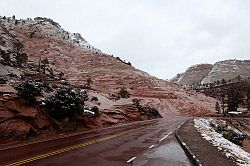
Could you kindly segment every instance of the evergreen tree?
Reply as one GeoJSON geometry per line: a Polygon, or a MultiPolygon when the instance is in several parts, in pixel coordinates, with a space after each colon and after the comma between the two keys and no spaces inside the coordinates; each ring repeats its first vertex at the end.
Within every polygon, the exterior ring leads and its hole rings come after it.
{"type": "Polygon", "coordinates": [[[4,61],[4,62],[8,64],[9,62],[10,64],[11,59],[10,54],[5,52],[6,51],[0,50],[0,54],[4,61]]]}
{"type": "Polygon", "coordinates": [[[247,106],[249,112],[250,110],[250,86],[248,86],[247,89],[247,106]]]}
{"type": "Polygon", "coordinates": [[[46,71],[46,67],[49,63],[48,58],[46,58],[41,61],[42,65],[41,65],[43,72],[44,75],[46,71]]]}
{"type": "Polygon", "coordinates": [[[222,108],[222,112],[224,115],[225,111],[225,94],[223,92],[221,95],[222,108]]]}
{"type": "Polygon", "coordinates": [[[228,89],[227,93],[228,101],[227,99],[228,110],[231,111],[237,111],[237,110],[242,99],[242,95],[238,89],[234,86],[232,86],[228,89]]]}
{"type": "Polygon", "coordinates": [[[224,80],[223,78],[221,82],[224,86],[226,83],[225,78],[224,80]]]}
{"type": "Polygon", "coordinates": [[[241,76],[239,75],[237,75],[236,80],[236,81],[240,81],[241,80],[241,76]]]}
{"type": "Polygon", "coordinates": [[[94,82],[92,80],[89,76],[86,80],[86,87],[89,88],[90,88],[92,83],[94,82]]]}
{"type": "Polygon", "coordinates": [[[26,63],[28,59],[28,57],[26,53],[20,53],[15,56],[16,62],[18,66],[21,66],[21,64],[26,63]]]}
{"type": "Polygon", "coordinates": [[[218,112],[216,113],[220,113],[220,106],[218,100],[215,105],[215,110],[218,112]]]}
{"type": "Polygon", "coordinates": [[[122,87],[119,92],[118,95],[122,98],[129,98],[130,96],[130,95],[126,88],[124,87],[122,87]]]}
{"type": "Polygon", "coordinates": [[[29,81],[24,82],[16,86],[15,87],[16,91],[17,89],[17,94],[28,103],[33,104],[36,102],[36,96],[42,95],[41,94],[41,86],[40,88],[39,83],[29,80],[29,81]]]}
{"type": "Polygon", "coordinates": [[[45,103],[45,107],[49,112],[50,116],[58,120],[61,120],[67,117],[72,118],[74,118],[77,114],[81,114],[84,110],[84,100],[86,97],[85,95],[81,93],[79,89],[69,88],[62,88],[54,94],[54,95],[47,98],[46,97],[45,103]]]}

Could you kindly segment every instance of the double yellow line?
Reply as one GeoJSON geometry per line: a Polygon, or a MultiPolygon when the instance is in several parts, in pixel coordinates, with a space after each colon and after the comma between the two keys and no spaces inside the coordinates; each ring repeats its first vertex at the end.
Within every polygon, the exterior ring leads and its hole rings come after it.
{"type": "Polygon", "coordinates": [[[26,159],[16,162],[5,165],[7,166],[16,166],[21,165],[38,160],[49,157],[53,156],[66,152],[81,148],[94,144],[107,140],[123,135],[124,135],[131,132],[148,127],[149,125],[135,129],[133,129],[123,132],[113,135],[99,139],[93,140],[89,142],[77,145],[62,149],[47,153],[30,158],[26,159]]]}

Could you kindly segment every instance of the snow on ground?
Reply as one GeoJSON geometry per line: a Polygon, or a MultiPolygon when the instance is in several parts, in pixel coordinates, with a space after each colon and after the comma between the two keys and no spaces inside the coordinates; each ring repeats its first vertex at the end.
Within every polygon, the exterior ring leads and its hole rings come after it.
{"type": "Polygon", "coordinates": [[[92,52],[97,53],[101,53],[101,50],[98,49],[91,45],[78,33],[70,33],[62,28],[59,24],[48,18],[37,17],[33,19],[28,18],[26,19],[22,19],[18,20],[14,18],[10,17],[5,18],[0,16],[0,21],[4,27],[8,29],[9,30],[13,29],[13,27],[20,29],[28,29],[29,33],[33,33],[35,34],[39,32],[40,33],[47,37],[49,37],[61,40],[61,41],[73,44],[74,46],[84,48],[92,52]]]}
{"type": "Polygon", "coordinates": [[[245,166],[250,165],[250,154],[242,149],[241,147],[231,142],[226,139],[220,134],[215,131],[210,125],[210,124],[215,122],[217,120],[209,119],[204,119],[200,118],[198,119],[194,119],[195,126],[199,132],[200,132],[204,139],[205,139],[211,143],[215,146],[218,147],[219,150],[223,150],[223,154],[224,154],[229,158],[231,158],[235,160],[238,165],[245,166]]]}

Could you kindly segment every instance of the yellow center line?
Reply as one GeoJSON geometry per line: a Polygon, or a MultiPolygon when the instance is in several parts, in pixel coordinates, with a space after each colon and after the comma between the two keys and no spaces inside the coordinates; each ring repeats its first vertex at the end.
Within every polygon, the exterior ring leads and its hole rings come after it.
{"type": "Polygon", "coordinates": [[[61,149],[51,152],[40,155],[26,159],[12,163],[5,165],[8,166],[16,166],[21,165],[38,160],[49,157],[53,156],[70,151],[81,148],[94,144],[107,140],[124,135],[131,132],[148,127],[149,125],[135,129],[133,129],[116,134],[109,136],[94,140],[81,144],[72,146],[67,148],[61,149]]]}

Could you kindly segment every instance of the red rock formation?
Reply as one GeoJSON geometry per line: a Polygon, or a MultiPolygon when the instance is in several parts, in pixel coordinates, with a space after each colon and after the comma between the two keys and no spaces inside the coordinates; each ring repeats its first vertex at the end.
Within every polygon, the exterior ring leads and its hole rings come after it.
{"type": "MultiPolygon", "coordinates": [[[[63,72],[70,83],[81,87],[86,84],[86,79],[90,77],[92,81],[90,95],[98,96],[100,104],[91,104],[98,106],[103,113],[101,117],[94,120],[88,117],[89,124],[84,124],[84,119],[80,120],[83,126],[95,126],[100,127],[109,124],[123,123],[134,120],[143,120],[148,119],[147,117],[135,112],[131,106],[133,99],[141,99],[142,105],[153,107],[159,110],[162,116],[179,116],[183,115],[192,116],[198,115],[200,116],[209,115],[214,113],[214,106],[215,100],[193,91],[187,91],[175,84],[159,79],[133,67],[112,56],[103,53],[88,44],[85,40],[77,38],[67,38],[71,35],[62,29],[59,25],[46,20],[42,21],[39,17],[39,21],[35,20],[19,20],[15,25],[13,21],[7,22],[1,19],[3,25],[8,32],[10,34],[16,38],[24,45],[23,51],[29,56],[29,60],[38,63],[40,57],[43,59],[48,58],[51,65],[56,72],[63,72]],[[110,100],[108,99],[111,94],[117,94],[121,87],[126,87],[131,95],[130,99],[110,100]],[[83,43],[78,45],[76,43],[83,43]],[[120,112],[114,112],[115,110],[120,112]]],[[[0,99],[4,101],[0,109],[0,119],[5,119],[6,123],[3,123],[0,128],[6,128],[9,123],[10,127],[9,133],[13,130],[20,132],[18,135],[22,135],[22,133],[28,133],[34,129],[49,128],[51,122],[48,118],[44,118],[36,108],[24,106],[12,100],[0,99]],[[32,119],[32,123],[21,119],[32,119]],[[6,118],[10,119],[16,117],[12,120],[6,122],[6,118]],[[11,102],[5,106],[4,102],[11,102]],[[23,118],[15,118],[20,115],[23,118]],[[18,124],[18,128],[13,127],[18,124]]],[[[1,34],[6,33],[0,29],[1,34]]],[[[2,45],[2,47],[7,48],[7,45],[2,45]]]]}

